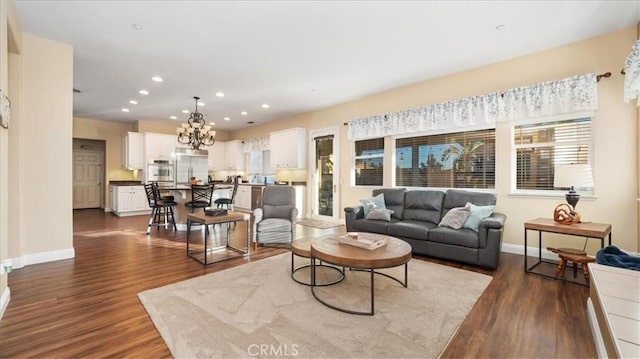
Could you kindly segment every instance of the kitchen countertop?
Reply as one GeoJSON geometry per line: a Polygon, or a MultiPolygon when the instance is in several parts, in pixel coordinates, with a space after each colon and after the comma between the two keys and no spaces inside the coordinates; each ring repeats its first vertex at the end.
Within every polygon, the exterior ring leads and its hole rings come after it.
{"type": "Polygon", "coordinates": [[[113,180],[109,181],[109,183],[110,186],[138,186],[142,185],[141,181],[127,180],[113,180]]]}

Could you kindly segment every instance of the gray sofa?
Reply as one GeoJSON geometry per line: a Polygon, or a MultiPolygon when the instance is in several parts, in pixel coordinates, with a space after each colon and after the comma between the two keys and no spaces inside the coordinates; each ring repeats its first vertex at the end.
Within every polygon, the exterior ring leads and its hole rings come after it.
{"type": "Polygon", "coordinates": [[[494,269],[498,267],[501,247],[503,227],[507,216],[496,212],[480,221],[477,232],[468,228],[454,229],[437,225],[450,209],[465,206],[467,202],[480,206],[496,205],[496,197],[489,193],[454,190],[449,190],[445,192],[433,190],[407,190],[403,188],[373,190],[373,197],[383,192],[386,208],[393,210],[390,221],[365,219],[363,206],[345,208],[346,226],[348,232],[370,232],[384,234],[405,240],[411,245],[414,253],[456,261],[494,269]]]}

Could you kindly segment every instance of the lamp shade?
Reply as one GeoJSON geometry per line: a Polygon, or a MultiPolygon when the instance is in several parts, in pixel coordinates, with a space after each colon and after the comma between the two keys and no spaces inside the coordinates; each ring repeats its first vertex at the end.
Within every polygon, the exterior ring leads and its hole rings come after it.
{"type": "Polygon", "coordinates": [[[568,165],[557,165],[554,169],[554,187],[559,188],[567,188],[574,187],[578,188],[587,187],[593,187],[594,185],[591,165],[587,164],[570,164],[568,165]]]}

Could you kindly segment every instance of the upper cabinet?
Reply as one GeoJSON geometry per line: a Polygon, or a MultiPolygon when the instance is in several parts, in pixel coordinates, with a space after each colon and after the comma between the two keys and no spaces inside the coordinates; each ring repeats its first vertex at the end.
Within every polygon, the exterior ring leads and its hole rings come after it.
{"type": "Polygon", "coordinates": [[[132,170],[139,169],[143,169],[143,145],[144,139],[142,133],[131,132],[127,132],[121,136],[121,165],[123,168],[132,170]]]}
{"type": "Polygon", "coordinates": [[[175,135],[171,135],[152,133],[144,133],[145,151],[145,157],[148,159],[153,159],[168,160],[174,157],[175,150],[178,143],[175,135]]]}
{"type": "Polygon", "coordinates": [[[225,142],[216,141],[212,146],[206,147],[208,151],[208,164],[209,170],[220,170],[226,168],[225,147],[225,142]]]}
{"type": "Polygon", "coordinates": [[[225,142],[225,161],[226,165],[225,169],[230,170],[241,171],[245,171],[244,156],[244,150],[241,141],[236,140],[225,142]]]}
{"type": "Polygon", "coordinates": [[[208,166],[210,170],[220,170],[241,171],[245,170],[243,147],[241,141],[237,140],[222,142],[216,141],[213,146],[204,147],[209,151],[208,160],[208,166]]]}
{"type": "Polygon", "coordinates": [[[306,130],[302,128],[294,128],[270,133],[271,165],[275,169],[287,168],[296,169],[306,169],[307,145],[306,130]]]}

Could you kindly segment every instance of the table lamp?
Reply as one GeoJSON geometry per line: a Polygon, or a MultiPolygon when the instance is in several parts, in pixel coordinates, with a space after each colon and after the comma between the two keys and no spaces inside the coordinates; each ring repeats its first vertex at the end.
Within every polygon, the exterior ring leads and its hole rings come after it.
{"type": "Polygon", "coordinates": [[[591,165],[587,164],[570,164],[568,165],[557,165],[554,169],[554,187],[559,188],[570,188],[570,191],[565,196],[567,202],[575,209],[580,197],[580,195],[573,189],[575,188],[594,187],[591,165]]]}

